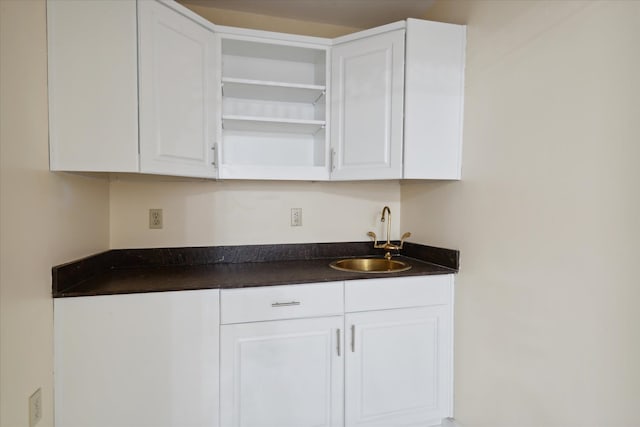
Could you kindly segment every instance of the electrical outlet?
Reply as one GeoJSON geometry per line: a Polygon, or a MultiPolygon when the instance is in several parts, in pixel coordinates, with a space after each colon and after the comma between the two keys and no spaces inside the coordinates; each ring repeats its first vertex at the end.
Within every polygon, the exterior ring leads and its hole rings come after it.
{"type": "Polygon", "coordinates": [[[39,422],[42,417],[42,407],[41,388],[38,388],[29,398],[29,427],[33,427],[39,422]]]}
{"type": "Polygon", "coordinates": [[[162,229],[163,227],[163,210],[161,209],[149,209],[149,228],[152,229],[162,229]]]}
{"type": "Polygon", "coordinates": [[[302,208],[291,208],[291,226],[302,226],[302,208]]]}

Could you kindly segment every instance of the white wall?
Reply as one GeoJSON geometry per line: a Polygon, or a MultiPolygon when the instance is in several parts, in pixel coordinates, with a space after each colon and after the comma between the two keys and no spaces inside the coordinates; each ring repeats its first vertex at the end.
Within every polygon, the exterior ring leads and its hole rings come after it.
{"type": "Polygon", "coordinates": [[[45,4],[43,0],[1,0],[0,6],[0,326],[0,427],[22,427],[28,425],[28,398],[37,388],[42,387],[43,418],[38,427],[53,426],[53,306],[51,296],[51,266],[107,249],[109,234],[108,201],[108,180],[87,176],[49,173],[48,168],[47,94],[45,4]]]}
{"type": "Polygon", "coordinates": [[[402,186],[402,229],[412,229],[416,240],[460,249],[462,265],[457,281],[456,310],[455,415],[464,426],[514,427],[640,426],[640,309],[640,277],[637,266],[640,255],[640,70],[640,1],[439,1],[429,16],[436,20],[468,24],[468,51],[462,182],[411,183],[402,186]]]}
{"type": "Polygon", "coordinates": [[[178,180],[170,178],[125,176],[112,179],[110,192],[111,248],[233,245],[346,241],[367,241],[367,231],[375,231],[381,237],[383,228],[380,222],[380,213],[384,205],[389,205],[396,219],[392,223],[392,238],[399,239],[400,203],[400,188],[398,182],[352,183],[230,181],[223,182],[178,180]],[[149,208],[163,208],[163,230],[148,229],[148,212],[149,208]],[[303,208],[303,226],[290,227],[290,208],[303,208]]]}

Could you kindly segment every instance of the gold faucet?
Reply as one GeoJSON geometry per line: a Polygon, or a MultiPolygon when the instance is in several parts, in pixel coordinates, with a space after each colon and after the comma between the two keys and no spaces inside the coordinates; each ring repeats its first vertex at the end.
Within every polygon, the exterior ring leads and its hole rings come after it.
{"type": "Polygon", "coordinates": [[[385,222],[385,213],[387,214],[386,218],[387,226],[387,236],[386,243],[378,244],[377,237],[375,233],[371,231],[366,234],[374,239],[374,248],[378,248],[388,250],[384,257],[387,259],[391,259],[390,250],[399,250],[403,248],[403,244],[405,239],[411,236],[411,232],[406,232],[401,236],[401,240],[399,245],[392,244],[390,241],[390,236],[391,214],[389,206],[384,206],[381,217],[381,222],[385,222]]]}

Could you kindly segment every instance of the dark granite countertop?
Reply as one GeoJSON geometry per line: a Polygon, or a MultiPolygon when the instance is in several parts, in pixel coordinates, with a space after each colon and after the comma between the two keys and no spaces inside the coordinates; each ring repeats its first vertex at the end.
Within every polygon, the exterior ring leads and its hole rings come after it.
{"type": "Polygon", "coordinates": [[[333,269],[328,265],[332,260],[354,256],[380,256],[383,252],[373,249],[370,242],[312,244],[231,246],[221,247],[112,250],[53,268],[53,297],[68,297],[217,288],[235,288],[336,281],[388,277],[396,277],[456,273],[458,268],[458,251],[421,245],[406,243],[403,256],[395,257],[411,264],[412,268],[404,272],[379,274],[346,272],[333,269]]]}

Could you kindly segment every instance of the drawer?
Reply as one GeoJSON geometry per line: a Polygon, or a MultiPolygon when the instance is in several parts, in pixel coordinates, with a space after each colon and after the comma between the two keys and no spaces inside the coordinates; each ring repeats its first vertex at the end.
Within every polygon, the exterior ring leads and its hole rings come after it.
{"type": "Polygon", "coordinates": [[[350,312],[434,305],[450,304],[451,300],[453,280],[453,275],[435,275],[431,276],[416,276],[396,278],[385,278],[345,281],[345,311],[350,312]]]}
{"type": "Polygon", "coordinates": [[[296,285],[274,286],[221,290],[221,323],[225,324],[272,320],[337,315],[342,315],[344,311],[344,295],[343,282],[331,282],[296,285]]]}

